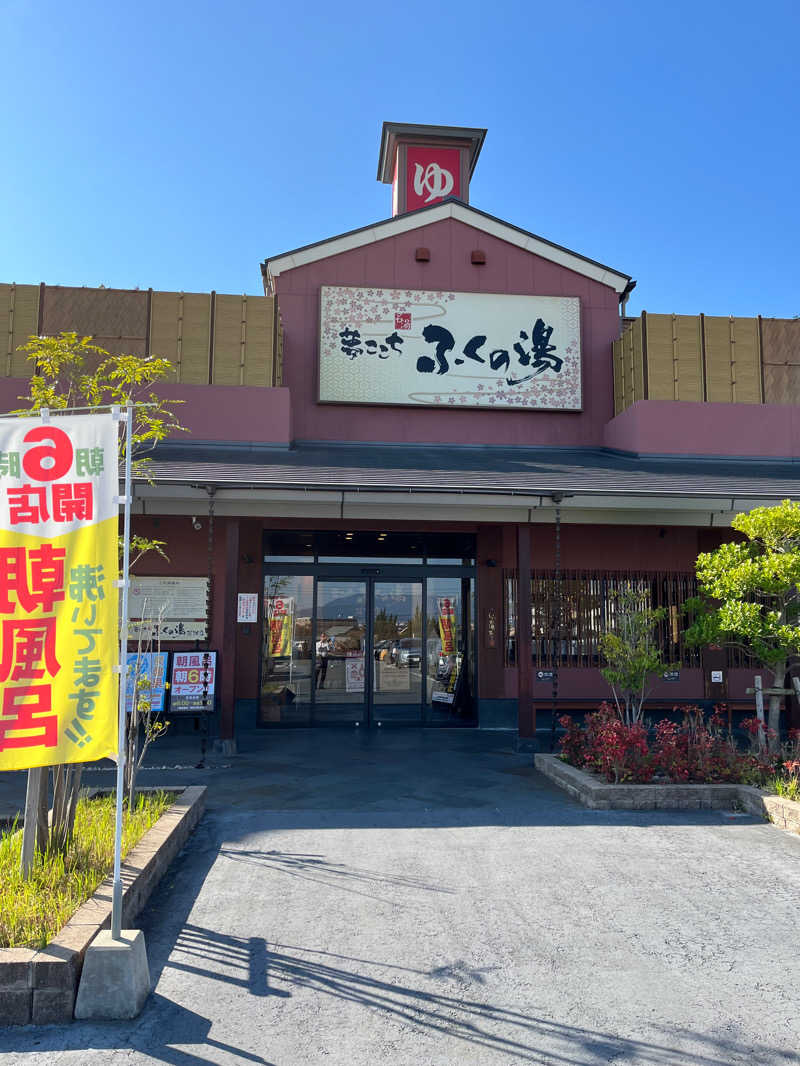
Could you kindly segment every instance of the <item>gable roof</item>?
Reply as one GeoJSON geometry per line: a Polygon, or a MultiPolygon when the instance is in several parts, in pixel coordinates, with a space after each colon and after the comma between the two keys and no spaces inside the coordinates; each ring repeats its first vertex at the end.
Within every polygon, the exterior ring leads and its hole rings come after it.
{"type": "Polygon", "coordinates": [[[282,273],[306,265],[447,219],[454,219],[612,288],[621,296],[631,291],[635,285],[630,276],[497,218],[455,198],[449,198],[444,201],[265,259],[261,268],[265,284],[282,273]]]}

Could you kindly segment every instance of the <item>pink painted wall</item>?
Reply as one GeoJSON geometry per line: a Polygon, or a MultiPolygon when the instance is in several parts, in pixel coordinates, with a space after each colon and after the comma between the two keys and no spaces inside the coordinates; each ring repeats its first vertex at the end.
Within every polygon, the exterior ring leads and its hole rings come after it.
{"type": "Polygon", "coordinates": [[[349,441],[485,443],[503,445],[602,446],[604,425],[613,417],[612,343],[619,333],[618,295],[613,290],[451,218],[283,273],[275,280],[284,332],[284,383],[291,391],[294,438],[349,441]],[[577,413],[394,408],[390,406],[338,406],[317,404],[318,375],[319,293],[322,284],[566,296],[581,298],[584,411],[577,413]],[[486,253],[486,265],[472,266],[469,253],[478,247],[486,253]],[[430,263],[418,263],[413,256],[418,245],[430,249],[430,263]]]}
{"type": "MultiPolygon", "coordinates": [[[[183,401],[177,412],[177,416],[190,432],[174,434],[172,439],[190,441],[266,442],[288,445],[291,439],[291,408],[288,388],[252,388],[236,386],[163,384],[155,390],[165,398],[183,401]]],[[[0,411],[8,411],[24,405],[17,399],[28,390],[27,378],[0,378],[0,411]]]]}
{"type": "Polygon", "coordinates": [[[649,454],[706,455],[768,457],[800,457],[800,407],[786,405],[707,403],[683,401],[640,400],[611,420],[605,428],[604,442],[607,447],[630,452],[649,454]]]}

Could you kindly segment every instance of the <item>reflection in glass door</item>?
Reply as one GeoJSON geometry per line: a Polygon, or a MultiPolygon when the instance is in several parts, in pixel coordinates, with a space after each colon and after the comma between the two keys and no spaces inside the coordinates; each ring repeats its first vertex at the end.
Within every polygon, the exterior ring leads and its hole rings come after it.
{"type": "Polygon", "coordinates": [[[372,633],[372,655],[373,677],[372,721],[376,724],[394,721],[420,722],[421,718],[423,664],[423,598],[421,581],[377,581],[373,581],[372,633]]]}
{"type": "Polygon", "coordinates": [[[310,724],[313,674],[313,660],[311,648],[311,626],[313,595],[313,577],[286,574],[267,574],[264,581],[262,668],[258,724],[262,726],[273,725],[306,725],[310,724]]]}
{"type": "Polygon", "coordinates": [[[319,580],[317,584],[316,623],[314,637],[314,723],[343,721],[360,722],[366,721],[367,585],[365,581],[319,580]]]}
{"type": "Polygon", "coordinates": [[[344,724],[371,725],[411,724],[475,725],[475,703],[473,698],[474,642],[473,578],[465,574],[417,573],[410,575],[371,577],[267,573],[264,582],[261,690],[258,720],[259,726],[344,724]]]}
{"type": "Polygon", "coordinates": [[[471,691],[474,636],[472,616],[472,578],[454,577],[429,577],[427,584],[426,696],[430,723],[471,724],[475,717],[475,706],[471,691]]]}

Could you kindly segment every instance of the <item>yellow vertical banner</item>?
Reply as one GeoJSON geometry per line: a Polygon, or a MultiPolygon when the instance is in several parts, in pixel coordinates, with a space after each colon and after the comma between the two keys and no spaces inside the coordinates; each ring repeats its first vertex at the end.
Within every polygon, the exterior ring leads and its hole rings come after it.
{"type": "Polygon", "coordinates": [[[119,661],[118,626],[118,432],[112,414],[52,415],[48,418],[0,418],[0,770],[11,770],[91,760],[117,754],[118,677],[113,670],[119,661]]]}
{"type": "Polygon", "coordinates": [[[292,636],[294,621],[294,597],[270,597],[267,604],[269,640],[269,656],[274,657],[286,657],[292,655],[292,636]]]}

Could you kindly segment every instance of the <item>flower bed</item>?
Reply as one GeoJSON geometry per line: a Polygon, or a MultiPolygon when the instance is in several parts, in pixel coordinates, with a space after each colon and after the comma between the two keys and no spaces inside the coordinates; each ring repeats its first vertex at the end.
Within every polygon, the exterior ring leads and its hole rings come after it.
{"type": "MultiPolygon", "coordinates": [[[[44,948],[0,948],[0,1025],[64,1023],[72,1019],[74,1002],[86,950],[100,929],[109,927],[112,907],[112,879],[110,875],[44,948]]],[[[164,789],[180,796],[131,850],[122,865],[122,926],[128,928],[203,814],[206,788],[199,786],[164,789]]]]}
{"type": "MultiPolygon", "coordinates": [[[[81,904],[92,895],[113,865],[114,844],[115,797],[111,795],[97,798],[81,798],[77,806],[73,839],[65,853],[56,851],[37,856],[30,878],[23,879],[20,868],[21,831],[0,834],[0,948],[43,948],[68,920],[81,904]]],[[[174,794],[156,792],[138,796],[134,811],[124,811],[122,844],[123,858],[174,801],[174,794]]]]}
{"type": "Polygon", "coordinates": [[[763,749],[769,738],[757,719],[747,719],[742,724],[751,737],[750,751],[740,750],[727,730],[727,723],[720,707],[708,719],[698,707],[683,708],[683,720],[680,724],[664,719],[650,731],[642,722],[626,725],[612,706],[604,702],[597,712],[586,716],[584,728],[565,715],[559,720],[565,732],[561,740],[561,758],[572,766],[599,775],[609,783],[746,784],[769,789],[793,798],[797,795],[800,772],[800,731],[793,731],[781,752],[769,753],[763,749]]]}

